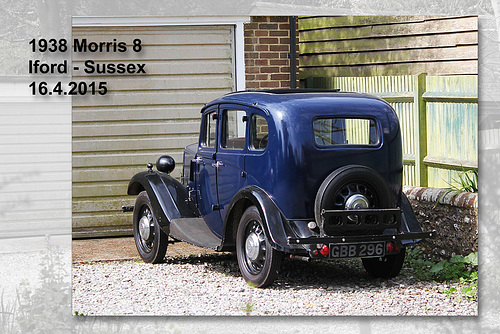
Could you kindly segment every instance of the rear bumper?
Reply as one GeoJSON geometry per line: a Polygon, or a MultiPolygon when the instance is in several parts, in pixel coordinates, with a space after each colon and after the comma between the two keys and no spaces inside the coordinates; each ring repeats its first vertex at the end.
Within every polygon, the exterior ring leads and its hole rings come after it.
{"type": "Polygon", "coordinates": [[[288,245],[327,244],[331,244],[354,243],[361,242],[384,241],[389,241],[393,240],[398,241],[416,241],[421,239],[434,237],[435,231],[430,232],[404,233],[393,235],[371,235],[349,236],[339,236],[317,237],[298,238],[288,237],[288,245]]]}
{"type": "MultiPolygon", "coordinates": [[[[339,249],[356,248],[355,244],[362,246],[363,244],[370,245],[376,244],[375,245],[383,243],[384,248],[389,246],[391,243],[394,250],[388,251],[392,254],[400,253],[399,252],[402,246],[403,247],[414,244],[425,238],[431,238],[435,236],[435,231],[429,232],[403,233],[392,235],[374,235],[342,236],[315,237],[297,238],[289,237],[288,240],[290,247],[303,247],[307,249],[311,258],[323,258],[326,256],[330,257],[330,249],[334,248],[339,249]],[[322,248],[327,248],[328,255],[324,254],[322,248]]],[[[347,257],[373,257],[373,254],[369,256],[354,253],[350,256],[344,256],[347,257]]],[[[365,245],[365,250],[367,249],[365,245]]]]}

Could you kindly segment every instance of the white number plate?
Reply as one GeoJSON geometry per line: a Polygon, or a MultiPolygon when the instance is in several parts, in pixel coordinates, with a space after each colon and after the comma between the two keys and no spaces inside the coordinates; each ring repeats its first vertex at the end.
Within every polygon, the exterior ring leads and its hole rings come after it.
{"type": "Polygon", "coordinates": [[[385,248],[386,250],[385,242],[375,242],[371,243],[345,244],[330,244],[330,258],[345,258],[368,257],[381,257],[385,256],[385,248]]]}

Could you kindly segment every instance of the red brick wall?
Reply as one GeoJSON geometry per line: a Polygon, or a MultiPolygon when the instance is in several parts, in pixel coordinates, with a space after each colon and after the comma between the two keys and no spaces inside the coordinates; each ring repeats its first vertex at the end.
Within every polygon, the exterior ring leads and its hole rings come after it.
{"type": "MultiPolygon", "coordinates": [[[[290,40],[289,17],[283,16],[258,16],[252,18],[250,23],[245,24],[245,53],[246,89],[255,89],[290,88],[290,40]]],[[[297,55],[297,70],[298,72],[298,53],[297,55]]]]}

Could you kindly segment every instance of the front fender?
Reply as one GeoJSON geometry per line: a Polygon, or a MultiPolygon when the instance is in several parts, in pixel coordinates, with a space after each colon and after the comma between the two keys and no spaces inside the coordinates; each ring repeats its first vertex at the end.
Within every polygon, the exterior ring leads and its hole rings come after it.
{"type": "Polygon", "coordinates": [[[145,190],[149,196],[154,214],[157,219],[160,226],[167,233],[169,233],[169,225],[172,220],[178,218],[183,218],[200,217],[199,213],[194,204],[190,199],[187,188],[174,178],[165,173],[150,171],[137,173],[130,181],[127,192],[128,195],[136,195],[145,190]]]}
{"type": "Polygon", "coordinates": [[[234,240],[231,231],[236,231],[239,222],[238,215],[234,214],[238,206],[243,202],[250,203],[258,208],[260,214],[263,219],[265,234],[272,247],[280,251],[289,251],[288,241],[288,237],[285,230],[285,218],[270,196],[262,189],[256,186],[248,186],[239,191],[233,198],[229,206],[229,213],[226,217],[224,224],[224,229],[223,248],[230,249],[234,240]]]}

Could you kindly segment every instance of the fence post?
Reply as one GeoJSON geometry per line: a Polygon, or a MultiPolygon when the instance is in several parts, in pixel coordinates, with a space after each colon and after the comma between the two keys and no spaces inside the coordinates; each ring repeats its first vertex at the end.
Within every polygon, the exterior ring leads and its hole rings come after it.
{"type": "Polygon", "coordinates": [[[307,77],[305,80],[305,88],[313,88],[313,79],[315,78],[311,77],[307,77]]]}
{"type": "Polygon", "coordinates": [[[415,185],[424,187],[428,186],[428,172],[427,167],[424,162],[424,160],[427,155],[427,139],[426,108],[426,103],[423,96],[426,90],[426,73],[422,73],[414,77],[414,101],[415,133],[416,142],[415,153],[415,178],[416,176],[415,185]]]}

